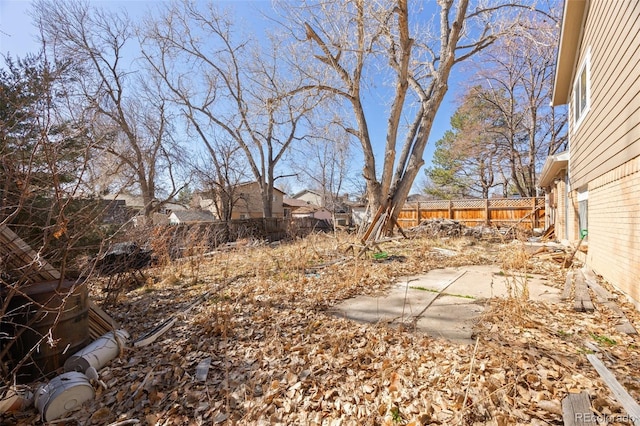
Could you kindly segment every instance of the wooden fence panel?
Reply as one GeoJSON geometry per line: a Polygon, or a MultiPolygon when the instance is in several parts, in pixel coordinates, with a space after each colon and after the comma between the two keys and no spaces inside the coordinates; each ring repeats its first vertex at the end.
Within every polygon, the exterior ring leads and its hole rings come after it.
{"type": "Polygon", "coordinates": [[[398,222],[403,227],[417,226],[421,221],[432,219],[451,219],[459,221],[468,226],[474,226],[483,225],[501,227],[517,225],[523,228],[530,229],[544,226],[545,220],[544,198],[539,197],[531,198],[494,199],[432,200],[418,203],[406,204],[399,214],[398,222]]]}

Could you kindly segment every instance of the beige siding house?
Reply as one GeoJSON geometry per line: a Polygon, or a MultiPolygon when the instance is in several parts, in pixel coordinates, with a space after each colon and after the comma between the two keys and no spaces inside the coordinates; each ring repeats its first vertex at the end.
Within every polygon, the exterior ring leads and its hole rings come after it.
{"type": "Polygon", "coordinates": [[[293,195],[292,199],[300,200],[312,205],[324,207],[325,205],[325,201],[323,195],[318,192],[309,189],[305,189],[293,195]]]}
{"type": "Polygon", "coordinates": [[[565,0],[565,6],[554,87],[553,106],[568,104],[569,114],[569,148],[567,159],[549,158],[541,175],[540,184],[550,195],[548,201],[555,203],[557,237],[572,241],[579,240],[582,230],[588,230],[587,265],[640,304],[640,187],[640,3],[636,0],[565,0]]]}
{"type": "MultiPolygon", "coordinates": [[[[260,188],[258,182],[250,182],[239,185],[236,187],[238,200],[234,206],[232,214],[232,219],[262,218],[264,216],[263,211],[263,207],[260,188]]],[[[284,213],[283,200],[284,192],[274,187],[273,191],[272,208],[272,217],[277,218],[284,218],[284,213]]]]}
{"type": "MultiPolygon", "coordinates": [[[[231,220],[239,219],[262,218],[264,215],[260,187],[256,181],[238,184],[234,189],[233,195],[235,200],[232,211],[231,220]]],[[[193,202],[197,208],[209,211],[215,215],[217,215],[214,201],[211,193],[200,193],[195,196],[193,202]]],[[[284,209],[283,202],[284,192],[274,187],[273,193],[272,206],[272,217],[277,218],[284,218],[284,209]]]]}

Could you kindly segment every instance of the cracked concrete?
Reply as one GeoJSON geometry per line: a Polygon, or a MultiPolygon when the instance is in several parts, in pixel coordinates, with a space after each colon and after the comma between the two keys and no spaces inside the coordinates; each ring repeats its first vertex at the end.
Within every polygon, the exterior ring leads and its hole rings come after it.
{"type": "Polygon", "coordinates": [[[436,337],[440,337],[464,344],[473,343],[473,325],[484,309],[484,300],[494,297],[520,296],[526,284],[529,299],[553,302],[560,302],[561,290],[548,285],[544,276],[530,274],[526,276],[505,276],[497,265],[483,265],[436,269],[422,275],[400,278],[387,294],[378,297],[360,296],[343,301],[332,309],[334,314],[359,322],[403,325],[436,337]]]}

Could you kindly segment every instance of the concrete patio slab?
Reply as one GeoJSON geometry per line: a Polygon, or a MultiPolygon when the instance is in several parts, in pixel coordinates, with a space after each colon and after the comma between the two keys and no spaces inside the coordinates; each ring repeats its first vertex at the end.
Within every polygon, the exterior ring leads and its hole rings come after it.
{"type": "Polygon", "coordinates": [[[528,293],[528,299],[559,303],[561,290],[547,285],[545,278],[531,274],[524,276],[506,276],[497,265],[483,265],[437,269],[423,275],[400,278],[387,294],[378,297],[360,296],[346,300],[332,309],[335,314],[360,322],[375,323],[404,324],[435,337],[442,337],[461,343],[472,343],[472,335],[473,323],[483,311],[483,302],[488,298],[499,297],[522,296],[524,288],[528,293]]]}

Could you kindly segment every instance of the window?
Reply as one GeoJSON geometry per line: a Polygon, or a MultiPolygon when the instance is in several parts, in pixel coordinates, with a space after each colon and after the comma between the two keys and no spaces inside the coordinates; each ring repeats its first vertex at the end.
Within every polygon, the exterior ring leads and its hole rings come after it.
{"type": "Polygon", "coordinates": [[[585,59],[577,75],[573,90],[573,122],[575,126],[579,125],[589,108],[590,104],[590,69],[589,65],[590,61],[590,52],[588,51],[585,59]]]}

